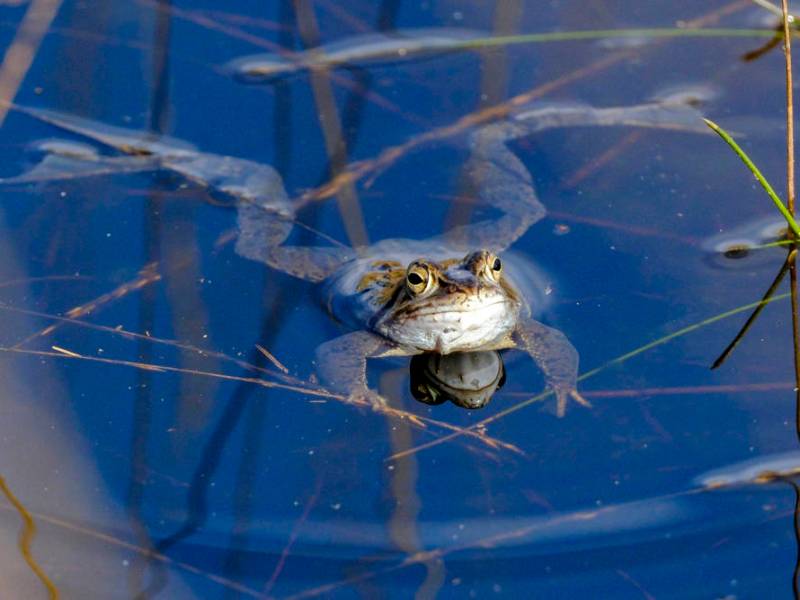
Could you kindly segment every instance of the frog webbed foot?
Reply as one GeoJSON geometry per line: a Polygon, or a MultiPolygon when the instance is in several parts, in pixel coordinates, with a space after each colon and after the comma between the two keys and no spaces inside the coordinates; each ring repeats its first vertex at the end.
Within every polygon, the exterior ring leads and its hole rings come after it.
{"type": "Polygon", "coordinates": [[[375,410],[378,410],[387,406],[388,404],[387,400],[376,391],[364,386],[357,386],[356,388],[350,389],[345,401],[352,404],[361,404],[366,403],[375,410]]]}
{"type": "Polygon", "coordinates": [[[579,404],[587,408],[591,408],[592,407],[591,403],[582,396],[577,390],[575,386],[557,386],[550,384],[556,396],[557,401],[556,408],[556,414],[558,418],[562,418],[565,414],[567,405],[570,398],[571,398],[579,404]]]}
{"type": "Polygon", "coordinates": [[[556,413],[559,418],[564,416],[569,398],[586,407],[592,406],[577,390],[577,377],[579,358],[577,351],[564,334],[557,330],[546,326],[532,319],[524,319],[518,325],[514,335],[516,343],[532,357],[544,374],[548,386],[552,389],[556,396],[556,413]]]}
{"type": "Polygon", "coordinates": [[[333,391],[343,394],[348,402],[359,403],[366,402],[377,409],[386,405],[386,400],[375,391],[368,387],[366,369],[366,358],[380,356],[392,350],[394,346],[383,338],[366,331],[357,331],[339,337],[322,344],[316,351],[318,372],[322,383],[333,391]]]}

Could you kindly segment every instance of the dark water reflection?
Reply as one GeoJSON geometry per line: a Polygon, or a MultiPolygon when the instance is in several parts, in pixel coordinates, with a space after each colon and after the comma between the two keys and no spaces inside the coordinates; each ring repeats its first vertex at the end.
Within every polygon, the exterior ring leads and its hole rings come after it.
{"type": "MultiPolygon", "coordinates": [[[[604,369],[580,384],[593,409],[574,406],[559,420],[546,401],[504,413],[543,389],[542,374],[518,351],[502,353],[508,380],[481,411],[416,402],[409,391],[408,357],[369,362],[370,383],[392,402],[385,412],[346,404],[314,384],[316,346],[345,332],[320,306],[315,286],[241,258],[233,250],[237,211],[202,186],[161,170],[4,186],[0,206],[0,371],[0,475],[38,527],[29,555],[65,598],[167,598],[359,596],[761,597],[791,594],[796,559],[794,478],[798,465],[788,300],[770,303],[721,369],[708,369],[747,317],[745,313],[715,322],[604,369]],[[476,429],[418,452],[411,450],[475,425],[476,429]]],[[[661,3],[560,2],[532,8],[525,3],[282,2],[278,3],[89,3],[33,0],[2,5],[0,93],[7,100],[188,140],[203,151],[273,166],[293,199],[305,198],[291,242],[311,246],[329,237],[348,245],[394,237],[424,238],[486,216],[484,209],[466,201],[463,135],[416,143],[472,113],[534,89],[539,100],[609,106],[640,103],[677,86],[716,90],[702,111],[737,132],[771,182],[783,181],[782,62],[775,50],[746,63],[739,58],[770,38],[673,39],[621,45],[595,41],[524,45],[292,77],[270,86],[243,86],[221,68],[234,57],[288,47],[298,50],[365,31],[444,26],[507,34],[594,28],[700,26],[753,27],[761,11],[748,2],[661,3]],[[393,146],[405,150],[323,201],[308,192],[393,146]]],[[[775,247],[729,262],[709,254],[720,235],[749,234],[772,209],[733,155],[715,137],[646,130],[577,128],[547,132],[511,145],[530,171],[549,214],[515,244],[514,250],[538,262],[555,283],[546,322],[564,331],[579,351],[585,372],[664,336],[762,297],[786,255],[775,247]]],[[[0,500],[0,578],[3,598],[47,597],[16,538],[24,520],[8,500],[0,500]]],[[[29,168],[28,144],[63,133],[13,110],[4,117],[0,177],[13,177],[29,168]]]]}

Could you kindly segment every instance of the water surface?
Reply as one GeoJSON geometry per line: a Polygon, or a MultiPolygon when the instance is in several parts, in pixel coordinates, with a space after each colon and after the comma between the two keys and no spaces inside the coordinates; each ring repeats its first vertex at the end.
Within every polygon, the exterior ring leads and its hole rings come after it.
{"type": "MultiPolygon", "coordinates": [[[[572,407],[557,420],[550,402],[536,402],[441,444],[411,451],[538,395],[544,384],[540,371],[518,351],[504,353],[508,381],[481,411],[416,403],[408,389],[408,358],[369,361],[369,378],[398,412],[373,412],[315,393],[313,356],[317,345],[345,332],[321,307],[315,286],[243,258],[234,251],[236,207],[172,172],[135,172],[4,186],[0,206],[1,476],[38,527],[31,556],[64,598],[404,597],[777,597],[790,595],[797,551],[792,522],[795,500],[792,478],[758,477],[763,471],[797,472],[789,308],[786,299],[772,303],[721,369],[708,369],[747,316],[744,312],[681,336],[604,370],[579,384],[594,408],[572,407]],[[285,375],[257,346],[266,349],[289,372],[285,375]]],[[[234,58],[286,48],[297,51],[354,35],[392,29],[444,27],[501,34],[688,25],[764,28],[763,10],[747,2],[551,2],[546,3],[364,2],[165,2],[93,3],[34,0],[1,6],[6,61],[25,44],[33,59],[15,84],[7,61],[0,70],[6,100],[186,140],[204,152],[272,165],[282,177],[290,199],[305,198],[291,241],[303,245],[338,242],[352,247],[392,237],[426,238],[485,214],[462,198],[467,129],[444,136],[458,120],[526,93],[541,101],[628,106],[683,89],[704,90],[703,113],[735,132],[771,181],[783,181],[782,59],[776,50],[748,63],[740,58],[769,39],[733,37],[522,44],[341,68],[315,80],[306,71],[266,85],[244,85],[224,69],[234,58]],[[348,164],[378,158],[388,148],[404,148],[392,161],[326,199],[312,193],[348,164]],[[34,10],[40,14],[41,38],[18,34],[34,10]]],[[[772,206],[737,159],[716,136],[622,128],[549,131],[511,146],[530,171],[549,214],[512,247],[547,273],[553,286],[545,321],[571,338],[586,372],[663,336],[761,298],[785,258],[780,248],[731,262],[710,255],[708,240],[771,216],[772,206]]],[[[0,578],[15,598],[45,597],[45,587],[26,562],[17,541],[21,512],[0,501],[0,578]]],[[[0,177],[18,176],[36,160],[31,142],[70,135],[12,110],[2,123],[0,177]]]]}

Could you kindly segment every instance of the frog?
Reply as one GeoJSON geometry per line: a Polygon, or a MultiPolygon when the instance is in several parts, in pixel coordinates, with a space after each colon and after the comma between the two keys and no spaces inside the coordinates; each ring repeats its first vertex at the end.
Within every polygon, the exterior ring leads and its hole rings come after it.
{"type": "Polygon", "coordinates": [[[557,104],[524,107],[502,121],[480,126],[468,135],[469,155],[464,170],[476,195],[475,201],[499,211],[500,217],[463,225],[425,240],[388,239],[357,249],[328,246],[290,246],[269,235],[267,226],[272,220],[268,210],[261,211],[256,202],[238,205],[239,236],[235,248],[240,255],[296,277],[322,285],[324,303],[329,313],[352,330],[319,346],[316,353],[317,369],[324,384],[351,400],[365,400],[379,407],[387,401],[367,384],[367,359],[435,353],[445,355],[517,348],[529,355],[543,373],[547,386],[556,397],[556,416],[563,417],[570,399],[583,407],[592,406],[577,389],[579,354],[564,333],[535,319],[546,302],[541,271],[508,248],[546,215],[546,209],[536,194],[531,174],[508,143],[552,128],[588,126],[641,126],[707,133],[697,109],[687,103],[668,101],[621,107],[597,108],[585,105],[557,104]]]}
{"type": "Polygon", "coordinates": [[[236,205],[238,232],[235,248],[239,255],[295,277],[320,284],[325,308],[352,331],[321,344],[316,351],[317,370],[324,385],[349,400],[365,400],[378,409],[387,401],[367,384],[367,359],[435,353],[442,355],[516,348],[528,354],[543,372],[546,384],[556,397],[556,415],[563,417],[570,400],[589,408],[590,404],[577,389],[578,352],[562,332],[535,319],[548,304],[547,279],[535,263],[509,248],[547,213],[537,195],[531,174],[509,144],[552,128],[602,126],[634,126],[707,133],[695,104],[668,100],[628,106],[599,108],[580,104],[546,104],[519,107],[505,119],[478,126],[467,134],[468,158],[464,170],[475,192],[475,201],[497,211],[500,216],[462,225],[424,240],[386,239],[367,247],[319,246],[293,246],[286,244],[297,220],[297,204],[290,200],[279,174],[270,166],[246,159],[200,151],[184,140],[102,123],[56,111],[13,105],[17,111],[118,152],[112,157],[72,141],[49,140],[34,146],[42,160],[27,172],[0,181],[7,185],[159,169],[173,172],[236,205]]]}

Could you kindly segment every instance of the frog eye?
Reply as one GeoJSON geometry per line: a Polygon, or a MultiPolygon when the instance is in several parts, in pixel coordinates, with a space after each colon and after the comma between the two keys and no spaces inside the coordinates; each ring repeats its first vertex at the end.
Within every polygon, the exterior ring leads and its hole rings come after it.
{"type": "Polygon", "coordinates": [[[502,270],[502,264],[501,260],[497,257],[495,257],[491,267],[493,272],[497,274],[499,274],[502,270]]]}
{"type": "Polygon", "coordinates": [[[484,258],[484,264],[483,271],[488,278],[495,281],[499,281],[502,273],[502,262],[498,256],[487,252],[484,258]]]}
{"type": "Polygon", "coordinates": [[[423,263],[416,262],[411,264],[408,268],[406,276],[406,284],[407,288],[412,295],[418,295],[424,292],[430,287],[432,278],[429,267],[423,263]]]}

